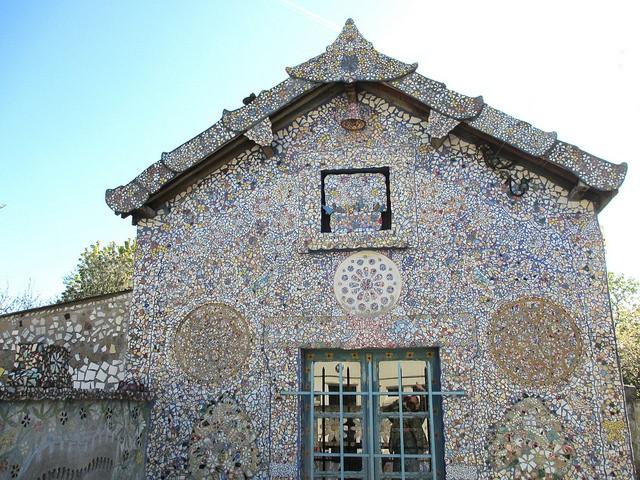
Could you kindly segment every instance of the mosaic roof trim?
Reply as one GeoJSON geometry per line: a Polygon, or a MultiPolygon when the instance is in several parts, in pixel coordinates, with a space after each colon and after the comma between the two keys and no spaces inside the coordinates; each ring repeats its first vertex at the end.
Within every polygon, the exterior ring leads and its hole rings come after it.
{"type": "Polygon", "coordinates": [[[348,19],[343,29],[335,41],[327,47],[326,52],[315,57],[295,67],[290,67],[285,70],[292,77],[321,83],[338,82],[352,83],[359,81],[387,81],[397,79],[415,71],[418,65],[417,63],[407,64],[384,55],[375,50],[372,44],[363,37],[356,27],[352,19],[348,19]]]}
{"type": "Polygon", "coordinates": [[[570,144],[557,140],[555,132],[545,132],[485,104],[482,97],[469,97],[450,90],[444,84],[425,77],[415,71],[417,64],[405,64],[380,54],[361,36],[352,20],[348,20],[336,41],[328,47],[326,52],[296,67],[286,69],[291,77],[270,89],[263,91],[247,105],[232,111],[225,110],[221,119],[211,127],[172,151],[161,155],[161,159],[149,167],[128,184],[106,191],[106,202],[115,213],[125,216],[144,206],[152,196],[159,192],[163,187],[242,134],[262,146],[267,146],[270,139],[269,117],[324,84],[334,82],[379,81],[431,108],[429,133],[435,138],[441,138],[459,123],[465,124],[529,155],[540,158],[571,173],[588,186],[604,192],[613,192],[619,188],[626,176],[627,164],[614,164],[589,154],[570,144]]]}
{"type": "Polygon", "coordinates": [[[405,94],[427,105],[433,109],[444,115],[454,119],[463,120],[475,117],[481,113],[484,105],[482,96],[474,97],[469,97],[447,89],[444,83],[434,81],[416,72],[399,79],[389,82],[390,85],[405,94]]]}
{"type": "Polygon", "coordinates": [[[149,167],[128,184],[107,190],[105,195],[108,206],[117,214],[126,215],[145,205],[151,196],[161,190],[163,186],[219,149],[232,140],[243,134],[263,146],[267,140],[266,128],[269,116],[318,86],[320,84],[296,79],[287,79],[271,89],[262,92],[249,104],[232,111],[225,110],[221,119],[211,127],[172,151],[163,153],[160,160],[149,167]]]}

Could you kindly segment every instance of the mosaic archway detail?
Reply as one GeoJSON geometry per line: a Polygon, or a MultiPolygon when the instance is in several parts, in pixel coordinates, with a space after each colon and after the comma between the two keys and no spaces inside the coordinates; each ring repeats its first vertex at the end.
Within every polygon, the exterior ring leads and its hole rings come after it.
{"type": "Polygon", "coordinates": [[[338,267],[334,277],[334,292],[338,302],[345,311],[352,314],[371,317],[380,315],[391,310],[398,301],[402,286],[402,281],[398,267],[392,260],[381,254],[371,251],[362,251],[353,254],[346,258],[338,267]]]}
{"type": "Polygon", "coordinates": [[[562,479],[570,468],[575,455],[574,448],[566,438],[559,420],[551,413],[541,401],[535,398],[525,398],[511,407],[496,430],[495,437],[489,447],[492,465],[497,474],[496,478],[503,480],[517,479],[530,480],[537,479],[562,479]]]}
{"type": "Polygon", "coordinates": [[[193,429],[189,451],[189,469],[194,479],[240,479],[251,478],[257,473],[259,466],[259,453],[256,444],[256,434],[249,417],[233,398],[225,396],[206,406],[193,429]]]}
{"type": "Polygon", "coordinates": [[[191,378],[201,383],[218,384],[223,379],[227,379],[235,374],[244,365],[252,347],[251,329],[246,320],[234,309],[224,304],[218,303],[210,303],[198,307],[189,313],[179,325],[176,331],[173,344],[173,354],[182,371],[191,378]]]}
{"type": "Polygon", "coordinates": [[[566,310],[552,302],[541,298],[527,297],[501,306],[494,315],[490,329],[490,350],[497,364],[513,381],[524,386],[537,387],[547,387],[567,382],[579,362],[582,352],[582,342],[579,329],[573,319],[566,310]]]}

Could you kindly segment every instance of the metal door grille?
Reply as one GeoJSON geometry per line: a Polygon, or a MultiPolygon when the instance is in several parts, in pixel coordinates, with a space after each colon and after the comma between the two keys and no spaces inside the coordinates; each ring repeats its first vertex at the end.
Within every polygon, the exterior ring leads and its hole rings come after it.
{"type": "Polygon", "coordinates": [[[436,439],[436,425],[441,425],[441,414],[436,415],[434,406],[444,396],[463,396],[465,391],[443,391],[433,388],[435,382],[439,386],[439,378],[434,378],[434,363],[437,359],[437,350],[352,351],[324,350],[304,353],[305,363],[302,391],[285,391],[281,394],[299,396],[303,404],[302,413],[303,431],[305,436],[303,452],[304,478],[350,479],[355,478],[369,479],[396,478],[405,479],[409,478],[439,480],[443,478],[444,467],[439,457],[442,447],[442,438],[436,439]],[[405,452],[405,420],[417,417],[428,419],[428,433],[429,453],[419,454],[405,452]],[[419,359],[426,361],[426,387],[424,391],[404,392],[402,361],[418,359],[415,352],[423,352],[419,359]],[[328,419],[338,419],[340,431],[338,452],[315,451],[316,433],[316,420],[328,419]],[[380,420],[385,418],[397,418],[400,426],[400,453],[382,453],[378,439],[380,420]],[[316,359],[337,361],[337,391],[328,389],[314,390],[314,375],[316,359]],[[345,451],[343,427],[346,418],[360,419],[362,443],[361,453],[345,451]],[[379,379],[374,373],[379,373],[379,366],[382,361],[397,361],[397,392],[379,390],[379,379]],[[345,391],[344,379],[345,373],[344,362],[354,362],[354,358],[361,364],[361,391],[345,391]],[[406,412],[403,406],[403,398],[410,395],[423,397],[427,407],[425,412],[406,412]],[[318,412],[313,401],[319,395],[324,406],[324,396],[337,398],[338,413],[318,412]],[[398,412],[382,413],[379,408],[381,396],[397,397],[398,412]],[[324,458],[339,463],[339,472],[316,471],[315,462],[324,458]],[[361,396],[361,408],[359,414],[344,411],[345,397],[361,396]],[[428,460],[430,472],[406,472],[406,465],[412,458],[417,462],[428,460]],[[361,471],[345,471],[345,459],[361,458],[361,471]],[[399,471],[389,472],[381,471],[383,459],[399,462],[399,471]]]}

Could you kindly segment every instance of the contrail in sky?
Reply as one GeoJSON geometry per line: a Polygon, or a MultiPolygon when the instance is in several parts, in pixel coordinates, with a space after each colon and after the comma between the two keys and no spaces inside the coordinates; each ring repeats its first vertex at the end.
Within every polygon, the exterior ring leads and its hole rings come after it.
{"type": "Polygon", "coordinates": [[[278,0],[283,4],[292,10],[298,13],[316,23],[332,31],[337,32],[341,32],[341,26],[326,18],[299,5],[292,0],[278,0]]]}

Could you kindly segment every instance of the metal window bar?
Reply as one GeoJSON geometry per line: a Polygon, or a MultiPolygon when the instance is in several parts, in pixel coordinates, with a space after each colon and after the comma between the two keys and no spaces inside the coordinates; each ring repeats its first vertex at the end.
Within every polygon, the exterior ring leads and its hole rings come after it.
{"type": "Polygon", "coordinates": [[[402,375],[401,362],[397,362],[398,399],[399,418],[400,426],[400,451],[401,473],[401,479],[404,480],[405,478],[405,468],[404,445],[404,438],[405,434],[403,414],[403,394],[402,375]]]}
{"type": "Polygon", "coordinates": [[[341,361],[339,364],[339,382],[338,380],[339,388],[339,435],[340,469],[340,479],[344,480],[344,429],[343,398],[343,364],[341,361]]]}
{"type": "MultiPolygon", "coordinates": [[[[432,369],[431,362],[427,362],[427,376],[428,390],[424,392],[411,392],[411,396],[426,396],[428,401],[429,437],[430,454],[404,454],[404,418],[409,418],[417,416],[426,416],[422,414],[415,415],[403,412],[402,401],[402,373],[400,360],[398,360],[398,392],[391,391],[383,392],[373,390],[373,374],[372,361],[368,359],[368,372],[367,391],[353,392],[344,392],[342,382],[343,363],[339,361],[339,388],[338,392],[325,391],[324,382],[322,391],[314,391],[314,361],[310,361],[310,391],[282,391],[281,395],[291,395],[303,397],[308,396],[310,401],[309,408],[309,478],[335,477],[337,472],[329,472],[315,473],[315,458],[339,458],[340,464],[340,479],[344,480],[344,458],[365,458],[369,460],[368,476],[369,480],[375,480],[375,458],[399,458],[401,462],[400,478],[404,480],[408,478],[422,478],[420,473],[416,474],[405,472],[405,458],[429,459],[431,463],[431,472],[432,480],[437,480],[437,457],[435,453],[435,433],[433,409],[433,396],[460,396],[465,395],[465,391],[461,390],[453,391],[433,391],[432,384],[432,369]],[[399,416],[401,428],[400,440],[401,454],[376,454],[375,450],[373,422],[373,397],[382,396],[398,396],[399,410],[399,416]],[[317,415],[314,411],[314,399],[315,395],[339,395],[340,443],[340,453],[314,452],[315,438],[315,420],[317,415]],[[368,400],[368,413],[369,421],[367,427],[370,444],[364,453],[344,453],[343,425],[345,414],[343,407],[343,399],[344,395],[366,395],[368,400]]],[[[348,472],[350,477],[357,477],[364,478],[364,472],[348,472]]],[[[398,478],[398,475],[383,475],[384,478],[398,478]]],[[[395,416],[390,413],[384,416],[395,416]]]]}
{"type": "MultiPolygon", "coordinates": [[[[321,399],[322,421],[322,451],[324,452],[326,449],[326,417],[324,417],[325,412],[326,408],[326,397],[322,394],[321,399]]],[[[326,390],[326,370],[324,366],[322,369],[322,391],[326,390]]],[[[322,457],[322,470],[325,471],[326,469],[326,457],[322,457]]],[[[312,372],[312,380],[315,381],[315,378],[312,372]]],[[[314,384],[311,386],[314,388],[315,383],[314,384]]]]}

